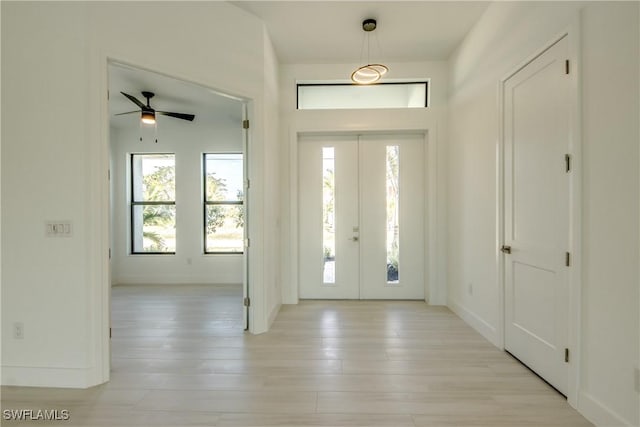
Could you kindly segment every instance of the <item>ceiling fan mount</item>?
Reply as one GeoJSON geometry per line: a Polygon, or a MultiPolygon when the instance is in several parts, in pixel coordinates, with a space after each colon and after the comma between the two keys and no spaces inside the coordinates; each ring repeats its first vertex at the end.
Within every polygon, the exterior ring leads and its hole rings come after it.
{"type": "Polygon", "coordinates": [[[147,102],[150,98],[152,98],[156,95],[152,92],[148,91],[143,91],[140,93],[144,96],[143,97],[147,98],[147,102]]]}
{"type": "Polygon", "coordinates": [[[146,105],[135,97],[126,93],[121,92],[124,96],[139,107],[139,110],[116,114],[117,115],[122,115],[136,113],[140,113],[142,122],[149,124],[155,123],[155,116],[158,114],[180,119],[189,121],[193,121],[196,116],[192,114],[171,112],[165,111],[159,111],[150,106],[150,99],[156,95],[152,92],[148,91],[142,91],[141,93],[146,100],[146,105]]]}

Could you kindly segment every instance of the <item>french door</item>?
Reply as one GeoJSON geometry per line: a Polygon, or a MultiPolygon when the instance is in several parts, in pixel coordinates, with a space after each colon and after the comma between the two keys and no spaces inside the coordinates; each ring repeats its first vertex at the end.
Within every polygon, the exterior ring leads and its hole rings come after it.
{"type": "Polygon", "coordinates": [[[397,135],[307,136],[299,140],[299,269],[300,297],[314,299],[424,299],[425,232],[424,135],[397,135]]]}
{"type": "Polygon", "coordinates": [[[570,137],[570,82],[565,67],[568,44],[566,36],[504,82],[504,127],[505,137],[504,154],[504,227],[505,245],[502,249],[505,254],[505,349],[541,376],[562,393],[567,393],[568,385],[567,349],[568,331],[568,314],[569,222],[570,169],[567,159],[570,137]]]}

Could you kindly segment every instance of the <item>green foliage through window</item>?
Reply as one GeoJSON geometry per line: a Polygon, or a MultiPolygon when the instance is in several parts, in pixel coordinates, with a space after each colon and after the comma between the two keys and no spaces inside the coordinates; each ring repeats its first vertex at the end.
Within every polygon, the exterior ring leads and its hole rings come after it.
{"type": "Polygon", "coordinates": [[[132,234],[132,253],[175,253],[176,241],[175,223],[176,219],[175,194],[175,156],[171,154],[132,154],[131,158],[132,212],[131,230],[132,234]]]}
{"type": "Polygon", "coordinates": [[[204,154],[203,159],[204,187],[204,217],[205,253],[242,253],[244,240],[244,192],[243,157],[242,153],[221,153],[219,154],[204,154]]]}

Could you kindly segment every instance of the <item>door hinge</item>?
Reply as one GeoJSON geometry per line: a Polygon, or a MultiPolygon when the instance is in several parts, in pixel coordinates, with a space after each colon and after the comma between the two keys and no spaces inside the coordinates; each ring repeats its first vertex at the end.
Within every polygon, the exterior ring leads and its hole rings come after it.
{"type": "Polygon", "coordinates": [[[565,154],[565,170],[567,173],[571,171],[571,155],[569,154],[565,154]]]}
{"type": "Polygon", "coordinates": [[[249,307],[250,305],[250,299],[249,297],[245,297],[243,303],[245,307],[249,307]]]}
{"type": "Polygon", "coordinates": [[[248,189],[250,188],[250,180],[247,179],[246,182],[245,186],[247,190],[248,189]]]}
{"type": "Polygon", "coordinates": [[[248,239],[245,239],[245,246],[246,248],[250,247],[250,239],[246,238],[248,239]]]}
{"type": "Polygon", "coordinates": [[[569,363],[570,358],[569,355],[569,350],[570,349],[566,348],[565,349],[564,355],[565,353],[564,359],[566,363],[569,363]]]}
{"type": "Polygon", "coordinates": [[[110,181],[111,180],[111,176],[110,169],[108,171],[108,180],[110,181]]]}
{"type": "Polygon", "coordinates": [[[250,125],[250,123],[248,119],[244,119],[242,123],[243,129],[249,129],[250,125]]]}
{"type": "Polygon", "coordinates": [[[566,252],[565,255],[565,264],[568,268],[571,264],[571,256],[570,252],[566,252]]]}
{"type": "Polygon", "coordinates": [[[570,63],[568,59],[565,62],[565,74],[570,74],[570,63]]]}
{"type": "Polygon", "coordinates": [[[109,259],[111,259],[111,255],[112,257],[111,252],[111,248],[109,248],[109,255],[108,253],[109,259]]]}
{"type": "Polygon", "coordinates": [[[112,336],[112,329],[110,326],[109,331],[109,337],[111,340],[112,336]]]}

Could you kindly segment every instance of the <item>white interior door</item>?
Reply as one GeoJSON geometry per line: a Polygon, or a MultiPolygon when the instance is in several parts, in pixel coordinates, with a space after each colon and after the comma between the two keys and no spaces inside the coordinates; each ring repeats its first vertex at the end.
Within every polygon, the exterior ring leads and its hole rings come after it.
{"type": "Polygon", "coordinates": [[[567,57],[567,41],[565,37],[506,81],[504,86],[505,138],[504,211],[505,261],[505,348],[565,395],[568,387],[568,368],[565,362],[565,352],[568,336],[567,323],[568,299],[567,253],[569,246],[569,178],[565,158],[569,148],[570,115],[569,79],[565,71],[565,61],[567,57]]]}
{"type": "Polygon", "coordinates": [[[411,135],[375,136],[354,136],[335,137],[323,136],[301,138],[299,146],[299,286],[301,298],[354,299],[424,299],[425,232],[424,185],[424,136],[411,135]]]}

